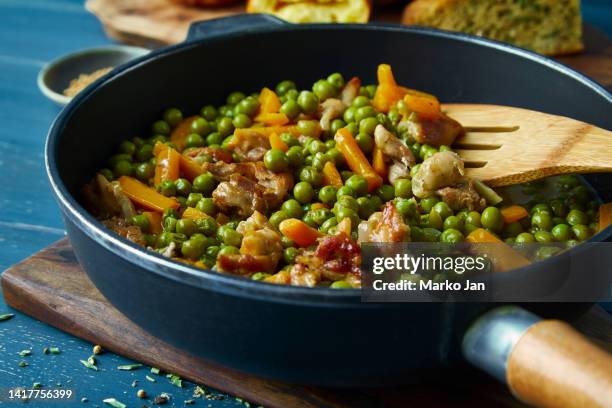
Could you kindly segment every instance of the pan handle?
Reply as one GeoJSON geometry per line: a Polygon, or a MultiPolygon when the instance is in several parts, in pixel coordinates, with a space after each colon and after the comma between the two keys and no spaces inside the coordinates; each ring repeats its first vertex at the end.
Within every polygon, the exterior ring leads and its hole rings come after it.
{"type": "Polygon", "coordinates": [[[612,356],[592,343],[566,323],[555,320],[542,320],[537,316],[521,308],[514,306],[504,306],[488,312],[475,321],[465,334],[462,346],[463,354],[468,361],[507,384],[515,396],[521,400],[534,406],[563,408],[584,407],[612,407],[612,356]]]}
{"type": "Polygon", "coordinates": [[[189,28],[186,41],[190,41],[215,36],[229,34],[237,32],[247,32],[252,30],[275,26],[281,26],[290,24],[283,20],[268,14],[241,14],[239,15],[231,16],[208,20],[192,23],[189,28]]]}

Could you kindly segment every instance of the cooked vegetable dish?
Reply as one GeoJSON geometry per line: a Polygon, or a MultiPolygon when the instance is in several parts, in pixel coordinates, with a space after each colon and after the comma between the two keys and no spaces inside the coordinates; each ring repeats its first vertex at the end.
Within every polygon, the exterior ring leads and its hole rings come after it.
{"type": "MultiPolygon", "coordinates": [[[[83,190],[86,203],[91,212],[109,228],[129,240],[170,258],[199,267],[270,283],[352,289],[361,285],[361,244],[365,242],[495,242],[511,246],[534,242],[545,243],[563,242],[572,245],[589,238],[597,230],[599,204],[576,176],[565,176],[520,186],[518,195],[507,191],[495,191],[478,180],[466,178],[463,160],[451,150],[453,142],[464,133],[461,124],[444,114],[437,97],[398,85],[388,64],[378,66],[378,85],[364,85],[356,76],[347,81],[337,72],[315,82],[310,90],[298,90],[294,81],[286,80],[251,95],[233,91],[222,106],[205,105],[197,115],[185,117],[179,108],[168,108],[152,126],[148,138],[135,137],[122,142],[106,165],[83,190]]],[[[556,249],[543,247],[539,258],[555,255],[556,249]]]]}

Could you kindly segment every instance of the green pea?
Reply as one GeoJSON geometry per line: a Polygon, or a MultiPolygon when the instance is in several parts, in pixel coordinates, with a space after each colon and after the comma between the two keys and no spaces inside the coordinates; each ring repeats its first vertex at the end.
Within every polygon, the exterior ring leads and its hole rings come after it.
{"type": "Polygon", "coordinates": [[[428,216],[423,217],[427,217],[427,221],[426,226],[437,229],[438,230],[442,230],[443,228],[443,220],[439,213],[434,210],[436,209],[432,209],[428,216]]]}
{"type": "Polygon", "coordinates": [[[324,143],[318,140],[312,140],[308,145],[308,151],[313,155],[319,152],[325,152],[326,150],[324,143]]]}
{"type": "Polygon", "coordinates": [[[547,259],[557,254],[561,251],[561,249],[556,247],[542,247],[537,249],[535,253],[535,260],[542,260],[547,259]]]}
{"type": "Polygon", "coordinates": [[[191,190],[191,185],[188,180],[187,180],[183,178],[178,178],[175,183],[176,189],[177,194],[187,197],[190,194],[191,190]]]}
{"type": "Polygon", "coordinates": [[[305,181],[301,181],[295,185],[293,190],[293,194],[296,200],[303,204],[310,203],[314,195],[314,191],[312,185],[305,181]]]}
{"type": "Polygon", "coordinates": [[[187,136],[185,140],[185,146],[186,148],[195,147],[201,147],[205,145],[205,141],[203,137],[200,134],[196,133],[192,133],[187,136]]]}
{"type": "Polygon", "coordinates": [[[295,242],[287,237],[283,235],[281,237],[281,243],[284,248],[292,247],[295,246],[295,242]]]}
{"type": "Polygon", "coordinates": [[[216,181],[214,177],[209,171],[205,173],[200,175],[196,177],[193,181],[192,190],[199,193],[206,195],[210,194],[214,189],[216,185],[216,181]]]}
{"type": "Polygon", "coordinates": [[[366,106],[370,106],[370,101],[368,97],[367,96],[359,95],[353,99],[351,106],[355,108],[358,108],[366,106]]]}
{"type": "Polygon", "coordinates": [[[209,122],[205,119],[201,117],[196,119],[191,123],[191,131],[201,136],[205,136],[209,134],[211,132],[211,128],[209,122]]]}
{"type": "Polygon", "coordinates": [[[302,153],[302,148],[298,146],[292,146],[294,147],[290,147],[286,154],[288,163],[291,167],[296,168],[300,167],[304,162],[304,156],[302,153]]]}
{"type": "Polygon", "coordinates": [[[319,103],[319,99],[314,93],[307,91],[301,91],[298,97],[297,102],[303,113],[310,115],[316,113],[318,109],[319,103]]]}
{"type": "Polygon", "coordinates": [[[146,182],[154,176],[154,166],[150,163],[147,162],[143,163],[139,163],[139,164],[135,166],[135,171],[136,177],[140,180],[144,182],[146,182]]]}
{"type": "Polygon", "coordinates": [[[317,121],[309,120],[301,120],[297,122],[297,127],[300,133],[306,136],[314,137],[319,131],[319,124],[317,121]]]}
{"type": "Polygon", "coordinates": [[[558,217],[566,217],[568,212],[568,211],[567,207],[563,201],[564,200],[551,200],[549,204],[551,209],[552,209],[554,215],[558,217]]]}
{"type": "Polygon", "coordinates": [[[110,169],[106,168],[102,168],[104,169],[99,170],[99,173],[105,177],[108,181],[112,181],[113,179],[113,173],[110,169]]]}
{"type": "Polygon", "coordinates": [[[434,154],[437,153],[437,149],[434,147],[427,144],[423,144],[420,149],[419,153],[419,157],[424,160],[430,157],[434,154]]]}
{"type": "Polygon", "coordinates": [[[335,218],[329,218],[323,223],[319,229],[320,231],[324,233],[328,233],[329,229],[336,226],[338,223],[337,219],[335,218]]]}
{"type": "Polygon", "coordinates": [[[320,171],[322,170],[326,162],[331,160],[327,154],[321,152],[317,152],[313,157],[312,162],[312,167],[320,171]]]}
{"type": "Polygon", "coordinates": [[[533,234],[535,239],[535,240],[540,243],[548,243],[553,242],[554,239],[552,234],[550,232],[546,231],[537,231],[533,234]]]}
{"type": "Polygon", "coordinates": [[[374,146],[374,142],[373,137],[366,133],[359,133],[355,138],[356,141],[363,153],[368,154],[372,152],[374,146]]]}
{"type": "Polygon", "coordinates": [[[331,122],[330,131],[331,135],[335,135],[338,131],[346,126],[346,123],[341,119],[335,119],[331,122]]]}
{"type": "Polygon", "coordinates": [[[332,161],[338,166],[342,165],[345,161],[344,157],[340,151],[335,147],[333,147],[328,150],[326,154],[330,159],[332,161]]]}
{"type": "Polygon", "coordinates": [[[179,212],[176,209],[172,208],[168,208],[164,210],[163,213],[162,217],[164,218],[171,217],[176,219],[180,218],[179,212]]]}
{"type": "Polygon", "coordinates": [[[113,167],[113,173],[115,177],[125,176],[129,176],[133,173],[133,168],[132,163],[126,160],[119,160],[113,167]]]}
{"type": "Polygon", "coordinates": [[[188,219],[179,219],[176,224],[176,232],[179,233],[185,234],[186,236],[190,236],[198,232],[198,228],[194,220],[188,219]]]}
{"type": "Polygon", "coordinates": [[[337,191],[335,187],[331,186],[324,186],[319,190],[318,197],[320,201],[326,204],[332,204],[336,201],[336,197],[337,191]]]}
{"type": "Polygon", "coordinates": [[[309,211],[307,211],[305,215],[302,217],[302,221],[312,228],[318,228],[318,225],[314,218],[313,212],[309,211]]]}
{"type": "Polygon", "coordinates": [[[585,225],[588,224],[588,218],[586,214],[582,211],[574,209],[569,212],[566,219],[567,219],[568,224],[572,226],[576,225],[581,224],[585,225]]]}
{"type": "Polygon", "coordinates": [[[230,246],[239,247],[241,243],[242,239],[242,235],[236,231],[226,224],[218,228],[217,233],[217,239],[225,245],[230,246]]]}
{"type": "Polygon", "coordinates": [[[186,204],[190,207],[195,207],[199,201],[203,198],[203,195],[200,193],[190,193],[187,198],[186,204]]]}
{"type": "Polygon", "coordinates": [[[358,175],[352,175],[345,183],[345,185],[354,191],[357,196],[362,196],[366,194],[368,189],[368,183],[366,179],[362,176],[358,175]]]}
{"type": "Polygon", "coordinates": [[[171,180],[165,180],[161,182],[159,186],[159,190],[161,194],[168,197],[175,196],[177,191],[175,183],[171,180]]]}
{"type": "Polygon", "coordinates": [[[180,208],[184,209],[185,208],[187,207],[186,202],[186,197],[180,195],[175,197],[176,200],[179,204],[180,208]]]}
{"type": "Polygon", "coordinates": [[[592,234],[592,233],[589,227],[585,225],[580,224],[576,224],[572,226],[572,231],[575,236],[579,241],[583,241],[589,239],[592,234]]]}
{"type": "Polygon", "coordinates": [[[478,212],[474,211],[470,211],[466,216],[465,221],[466,224],[471,224],[476,226],[479,227],[481,226],[481,216],[478,212]]]}
{"type": "Polygon", "coordinates": [[[376,117],[378,112],[372,107],[370,106],[366,106],[358,108],[357,108],[354,115],[355,122],[360,123],[363,119],[371,117],[374,118],[376,117]]]}
{"type": "Polygon", "coordinates": [[[161,135],[166,136],[170,134],[170,126],[167,121],[160,120],[155,122],[154,122],[152,126],[152,133],[156,135],[161,135]]]}
{"type": "Polygon", "coordinates": [[[153,156],[153,147],[150,143],[146,143],[141,146],[140,146],[136,152],[136,160],[141,161],[139,162],[144,162],[152,158],[153,156]]]}
{"type": "Polygon", "coordinates": [[[464,236],[462,232],[456,229],[447,229],[442,232],[440,236],[440,241],[446,243],[458,243],[463,242],[464,238],[464,236]]]}
{"type": "Polygon", "coordinates": [[[503,226],[503,235],[507,237],[515,237],[521,233],[523,232],[523,228],[521,224],[518,222],[514,222],[503,226]]]}
{"type": "Polygon", "coordinates": [[[133,142],[129,141],[125,141],[121,142],[118,148],[119,153],[121,154],[125,154],[131,156],[133,155],[136,150],[136,146],[133,142]]]}
{"type": "Polygon", "coordinates": [[[352,123],[355,121],[354,116],[356,109],[355,107],[350,107],[346,109],[343,115],[343,119],[345,122],[346,123],[352,123]]]}
{"type": "Polygon", "coordinates": [[[338,199],[343,196],[347,196],[354,197],[356,196],[356,194],[354,190],[348,186],[347,187],[346,185],[341,187],[337,190],[336,197],[338,199]]]}
{"type": "Polygon", "coordinates": [[[219,145],[223,142],[223,137],[220,133],[216,132],[211,132],[206,138],[206,143],[208,146],[219,145]]]}
{"type": "Polygon", "coordinates": [[[348,282],[341,280],[337,281],[334,281],[330,286],[330,288],[335,289],[352,289],[352,285],[348,282]]]}
{"type": "Polygon", "coordinates": [[[443,229],[446,230],[452,229],[455,230],[461,230],[463,227],[463,223],[462,221],[459,217],[452,215],[445,218],[443,224],[443,229]]]}
{"type": "Polygon", "coordinates": [[[157,143],[166,143],[168,142],[168,138],[166,136],[158,134],[159,135],[155,135],[149,139],[148,138],[148,143],[149,143],[154,146],[157,143]]]}
{"type": "Polygon", "coordinates": [[[205,249],[206,256],[210,257],[213,259],[215,259],[218,255],[220,251],[220,246],[216,245],[212,245],[205,249]]]}
{"type": "Polygon", "coordinates": [[[270,170],[276,173],[286,171],[289,165],[289,161],[286,155],[282,150],[273,148],[267,151],[264,156],[264,165],[270,170]]]}
{"type": "Polygon", "coordinates": [[[338,90],[344,87],[345,82],[343,77],[342,74],[336,72],[331,74],[327,77],[327,81],[331,84],[338,90]]]}
{"type": "Polygon", "coordinates": [[[410,198],[413,196],[412,189],[412,183],[410,179],[401,178],[396,180],[395,179],[394,189],[394,193],[396,197],[405,198],[410,198]]]}
{"type": "Polygon", "coordinates": [[[257,98],[251,97],[249,96],[238,103],[234,108],[234,116],[241,114],[251,117],[256,113],[259,107],[259,103],[257,98]]]}
{"type": "Polygon", "coordinates": [[[236,255],[240,253],[239,249],[235,246],[227,245],[223,245],[220,249],[217,256],[219,256],[236,255]]]}
{"type": "Polygon", "coordinates": [[[217,115],[217,110],[214,106],[210,105],[205,105],[200,111],[200,115],[206,119],[210,121],[216,119],[217,115]]]}
{"type": "Polygon", "coordinates": [[[295,259],[299,253],[298,249],[294,247],[288,247],[290,248],[285,248],[283,252],[283,258],[286,264],[293,264],[295,261],[295,259]]]}
{"type": "Polygon", "coordinates": [[[172,232],[176,231],[177,219],[173,217],[165,217],[164,219],[163,217],[162,227],[164,231],[172,232]]]}
{"type": "Polygon", "coordinates": [[[167,231],[160,233],[157,239],[156,246],[158,248],[164,248],[168,246],[172,241],[172,232],[167,231]]]}
{"type": "Polygon", "coordinates": [[[145,232],[149,230],[150,226],[150,222],[147,216],[143,214],[137,214],[139,215],[132,216],[130,219],[130,224],[138,227],[143,231],[145,232]]]}
{"type": "Polygon", "coordinates": [[[346,218],[352,219],[351,220],[351,224],[354,225],[358,225],[359,221],[359,217],[356,211],[348,207],[340,206],[336,212],[336,219],[339,223],[340,222],[346,218]]]}
{"type": "Polygon", "coordinates": [[[353,197],[348,195],[345,195],[338,197],[338,200],[334,206],[336,210],[340,208],[341,207],[346,207],[351,209],[355,211],[356,212],[358,211],[359,207],[357,200],[353,197]]]}
{"type": "Polygon", "coordinates": [[[314,83],[312,90],[315,94],[319,99],[319,100],[324,101],[324,100],[332,97],[336,95],[337,90],[335,88],[331,83],[326,80],[321,79],[314,83]]]}
{"type": "Polygon", "coordinates": [[[288,100],[280,107],[280,112],[285,114],[290,120],[294,119],[300,114],[301,110],[300,106],[297,101],[293,100],[288,100]]]}
{"type": "Polygon", "coordinates": [[[217,210],[212,198],[203,198],[197,203],[195,207],[196,209],[205,213],[211,216],[213,216],[216,214],[217,210]]]}
{"type": "Polygon", "coordinates": [[[220,135],[224,137],[229,136],[234,131],[234,127],[232,119],[227,117],[221,118],[217,126],[217,130],[220,135]]]}
{"type": "Polygon", "coordinates": [[[181,248],[181,252],[183,256],[187,258],[192,260],[196,260],[203,256],[205,252],[206,248],[205,241],[194,239],[190,239],[182,243],[181,248]]]}
{"type": "Polygon", "coordinates": [[[361,219],[368,219],[370,215],[374,212],[369,198],[365,197],[361,197],[357,198],[358,210],[358,214],[361,219]]]}
{"type": "Polygon", "coordinates": [[[240,114],[235,115],[232,121],[233,127],[236,128],[247,128],[251,126],[252,122],[251,118],[247,115],[242,113],[238,113],[240,114]]]}
{"type": "Polygon", "coordinates": [[[550,231],[553,226],[552,218],[549,212],[540,211],[533,214],[531,218],[531,222],[532,226],[541,230],[550,231]]]}
{"type": "Polygon", "coordinates": [[[372,203],[372,207],[373,207],[375,211],[377,211],[382,207],[383,203],[380,197],[376,195],[374,195],[370,197],[370,199],[372,203]]]}
{"type": "Polygon", "coordinates": [[[283,211],[288,215],[288,218],[301,218],[303,214],[303,210],[301,205],[297,200],[293,199],[289,199],[282,204],[281,209],[283,211]]]}
{"type": "Polygon", "coordinates": [[[441,231],[438,230],[434,228],[427,227],[422,229],[423,235],[423,241],[428,242],[439,242],[441,231]]]}
{"type": "Polygon", "coordinates": [[[553,227],[551,232],[555,240],[560,242],[567,241],[571,238],[571,232],[570,227],[566,224],[559,224],[554,227],[553,227]]]}
{"type": "Polygon", "coordinates": [[[548,205],[543,203],[538,203],[540,204],[537,204],[531,208],[530,213],[533,214],[540,212],[546,212],[550,214],[552,214],[552,211],[548,205]]]}
{"type": "Polygon", "coordinates": [[[362,119],[359,123],[359,129],[360,133],[364,133],[369,135],[373,135],[376,127],[379,123],[378,119],[374,117],[368,117],[364,119],[362,119]]]}
{"type": "Polygon", "coordinates": [[[281,210],[282,211],[277,211],[273,213],[272,214],[269,219],[270,224],[276,228],[278,228],[279,224],[283,221],[289,218],[291,218],[286,212],[281,210]]]}
{"type": "Polygon", "coordinates": [[[280,136],[281,140],[288,146],[291,148],[292,147],[299,147],[300,143],[292,134],[288,133],[282,133],[280,136]]]}
{"type": "Polygon", "coordinates": [[[354,173],[349,170],[343,170],[340,172],[342,180],[345,182],[353,175],[353,174],[354,173]]]}
{"type": "Polygon", "coordinates": [[[442,201],[435,204],[432,209],[433,211],[438,213],[443,220],[453,214],[453,212],[451,208],[444,202],[442,201]]]}
{"type": "Polygon", "coordinates": [[[214,236],[216,234],[218,227],[216,222],[212,217],[208,217],[210,218],[199,219],[195,221],[196,224],[200,233],[210,236],[214,236]]]}
{"type": "Polygon", "coordinates": [[[245,99],[246,95],[244,93],[237,91],[230,93],[227,98],[226,101],[228,105],[235,105],[237,104],[244,99],[245,99]]]}
{"type": "Polygon", "coordinates": [[[469,234],[475,230],[481,228],[480,224],[479,226],[467,223],[465,223],[464,226],[464,230],[466,234],[469,234]]]}
{"type": "Polygon", "coordinates": [[[312,217],[314,221],[317,225],[317,227],[324,223],[325,221],[333,216],[332,212],[329,209],[325,208],[320,208],[318,209],[309,211],[312,213],[312,217]]]}
{"type": "Polygon", "coordinates": [[[353,122],[346,125],[345,127],[351,135],[355,135],[358,134],[359,128],[357,123],[353,122]]]}
{"type": "Polygon", "coordinates": [[[306,182],[310,183],[313,187],[320,187],[323,182],[323,178],[322,174],[313,167],[308,166],[301,169],[300,174],[300,180],[306,182]]]}
{"type": "Polygon", "coordinates": [[[434,196],[430,196],[432,197],[427,197],[420,200],[420,204],[419,202],[421,208],[424,213],[428,213],[431,211],[435,204],[437,204],[440,200],[436,197],[434,196]]]}
{"type": "Polygon", "coordinates": [[[387,202],[393,200],[394,196],[394,189],[391,185],[387,184],[383,184],[383,185],[379,187],[376,191],[376,193],[380,198],[383,202],[387,202]]]}
{"type": "Polygon", "coordinates": [[[481,222],[482,226],[492,231],[497,232],[501,230],[503,226],[503,218],[499,209],[495,207],[487,207],[482,213],[481,218],[481,222]]]}
{"type": "Polygon", "coordinates": [[[277,84],[275,88],[275,93],[276,91],[277,95],[282,96],[286,94],[289,90],[294,90],[296,89],[296,85],[293,81],[289,80],[283,80],[277,84]]]}
{"type": "MultiPolygon", "coordinates": [[[[404,217],[411,217],[415,215],[416,215],[417,208],[416,210],[416,204],[414,200],[400,199],[395,203],[396,208],[400,214],[404,217]]],[[[373,210],[376,211],[376,209],[373,210]]]]}

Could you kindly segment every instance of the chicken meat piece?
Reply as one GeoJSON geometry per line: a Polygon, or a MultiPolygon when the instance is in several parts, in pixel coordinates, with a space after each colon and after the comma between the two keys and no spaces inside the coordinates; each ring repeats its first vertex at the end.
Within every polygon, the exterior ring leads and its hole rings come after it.
{"type": "Polygon", "coordinates": [[[401,216],[392,202],[385,203],[382,212],[377,212],[371,215],[367,221],[362,221],[358,227],[358,242],[376,242],[380,243],[401,242],[405,242],[410,240],[410,228],[403,220],[401,216]]]}
{"type": "MultiPolygon", "coordinates": [[[[291,269],[289,273],[290,279],[290,284],[294,286],[298,286],[315,287],[321,282],[322,278],[321,272],[323,268],[322,269],[322,264],[316,267],[310,261],[311,265],[307,265],[306,263],[296,263],[291,269]]],[[[312,258],[309,258],[309,262],[312,258]]]]}
{"type": "Polygon", "coordinates": [[[250,274],[256,272],[266,272],[271,273],[275,272],[279,261],[282,256],[283,248],[280,234],[272,229],[265,216],[256,210],[248,219],[240,223],[237,231],[244,235],[239,254],[222,255],[217,258],[217,269],[221,271],[238,274],[250,274]]]}
{"type": "Polygon", "coordinates": [[[387,157],[403,164],[407,168],[411,167],[417,162],[411,150],[391,132],[386,129],[383,125],[380,124],[376,126],[374,134],[375,143],[378,148],[382,150],[383,154],[387,157]]]}
{"type": "Polygon", "coordinates": [[[388,172],[388,178],[391,185],[394,185],[397,180],[403,178],[410,178],[410,169],[402,163],[398,161],[394,161],[389,167],[388,172]]]}
{"type": "Polygon", "coordinates": [[[331,123],[334,119],[341,118],[346,108],[346,106],[340,99],[331,98],[326,100],[320,104],[320,128],[326,131],[329,131],[331,127],[331,123]]]}
{"type": "Polygon", "coordinates": [[[213,163],[217,162],[232,163],[232,157],[230,153],[223,149],[219,147],[193,147],[185,149],[182,153],[184,156],[189,158],[195,161],[200,164],[207,163],[213,163]]]}
{"type": "Polygon", "coordinates": [[[229,212],[235,210],[241,217],[249,217],[254,211],[265,212],[268,208],[265,197],[266,193],[265,188],[254,181],[239,174],[232,174],[228,181],[222,181],[212,193],[213,203],[223,212],[229,212]]]}
{"type": "Polygon", "coordinates": [[[424,198],[434,195],[436,191],[445,187],[452,186],[464,181],[464,163],[456,153],[448,151],[439,152],[426,159],[420,166],[412,181],[412,189],[415,196],[419,198],[424,198]]]}
{"type": "Polygon", "coordinates": [[[469,180],[454,187],[447,187],[437,190],[436,193],[444,202],[448,204],[451,209],[458,210],[467,209],[471,211],[482,211],[486,206],[486,200],[480,196],[474,187],[473,181],[469,180]]]}
{"type": "Polygon", "coordinates": [[[117,181],[109,182],[102,174],[96,174],[93,180],[84,188],[83,193],[87,207],[99,218],[103,219],[115,216],[127,219],[137,214],[136,213],[135,207],[128,197],[122,192],[121,187],[117,181]]]}
{"type": "Polygon", "coordinates": [[[341,92],[341,100],[346,107],[350,106],[355,98],[359,95],[361,86],[361,82],[358,77],[354,77],[346,83],[341,92]]]}
{"type": "Polygon", "coordinates": [[[126,219],[119,217],[114,217],[102,221],[102,224],[116,233],[132,242],[142,246],[146,245],[145,239],[141,229],[137,226],[130,225],[126,219]]]}
{"type": "Polygon", "coordinates": [[[247,129],[242,129],[239,133],[237,132],[234,134],[228,146],[230,150],[236,153],[240,160],[241,161],[252,162],[261,161],[266,151],[270,149],[270,145],[268,137],[255,130],[247,129]]]}
{"type": "Polygon", "coordinates": [[[450,146],[454,142],[457,137],[461,136],[464,132],[462,125],[458,122],[442,113],[438,118],[429,120],[411,121],[403,121],[397,126],[401,127],[404,126],[412,137],[419,143],[438,147],[442,145],[450,146]]]}

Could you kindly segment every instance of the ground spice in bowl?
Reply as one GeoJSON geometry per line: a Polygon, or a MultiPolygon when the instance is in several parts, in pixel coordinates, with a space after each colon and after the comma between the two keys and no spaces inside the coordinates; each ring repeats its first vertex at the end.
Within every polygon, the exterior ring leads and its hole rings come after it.
{"type": "Polygon", "coordinates": [[[112,67],[105,67],[88,74],[81,74],[76,78],[71,80],[69,85],[63,92],[64,96],[73,97],[80,92],[89,85],[98,79],[112,70],[112,67]]]}

